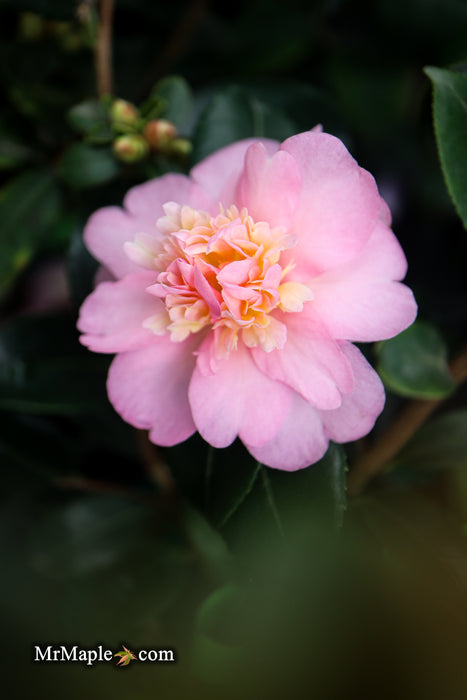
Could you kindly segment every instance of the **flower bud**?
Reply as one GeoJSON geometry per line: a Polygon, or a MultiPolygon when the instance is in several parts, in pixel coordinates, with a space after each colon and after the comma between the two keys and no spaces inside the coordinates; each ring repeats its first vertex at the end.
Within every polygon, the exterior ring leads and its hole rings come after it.
{"type": "Polygon", "coordinates": [[[164,119],[158,119],[156,120],[150,120],[146,125],[143,132],[145,137],[152,148],[161,151],[166,151],[178,134],[177,130],[174,124],[164,119]]]}
{"type": "Polygon", "coordinates": [[[112,104],[110,108],[109,114],[113,127],[116,131],[120,131],[124,132],[128,130],[128,127],[135,127],[139,119],[139,110],[132,104],[122,99],[117,99],[112,104]]]}
{"type": "Polygon", "coordinates": [[[135,134],[119,136],[113,143],[113,151],[116,157],[120,160],[127,163],[135,163],[145,158],[149,152],[149,145],[143,136],[135,134]]]}
{"type": "Polygon", "coordinates": [[[193,147],[192,142],[185,138],[177,138],[172,141],[170,145],[169,154],[178,156],[183,157],[187,157],[191,154],[193,147]]]}

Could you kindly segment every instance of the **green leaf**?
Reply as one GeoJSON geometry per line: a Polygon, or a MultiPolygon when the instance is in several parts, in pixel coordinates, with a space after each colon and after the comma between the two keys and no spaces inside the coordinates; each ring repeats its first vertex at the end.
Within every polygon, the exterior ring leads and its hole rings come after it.
{"type": "Polygon", "coordinates": [[[246,641],[244,624],[245,612],[242,608],[242,595],[239,589],[230,583],[213,592],[204,602],[198,611],[196,629],[193,645],[193,665],[196,676],[210,683],[216,683],[234,680],[244,653],[244,648],[246,641]],[[239,618],[239,612],[243,614],[239,618]]]}
{"type": "Polygon", "coordinates": [[[398,470],[422,471],[422,472],[452,469],[467,468],[467,410],[463,409],[445,414],[430,421],[420,429],[398,455],[391,467],[398,470]]]}
{"type": "Polygon", "coordinates": [[[85,246],[83,240],[82,232],[76,228],[71,238],[68,254],[67,267],[70,291],[73,303],[78,307],[91,292],[94,287],[94,280],[96,272],[98,268],[98,263],[85,246]]]}
{"type": "Polygon", "coordinates": [[[10,136],[0,135],[0,170],[12,170],[21,166],[25,163],[33,158],[34,152],[28,147],[24,145],[10,136]]]}
{"type": "Polygon", "coordinates": [[[158,111],[157,116],[165,119],[171,122],[179,129],[183,128],[191,109],[193,100],[192,93],[186,81],[182,78],[178,76],[169,76],[158,82],[153,90],[146,108],[155,103],[158,111]]]}
{"type": "Polygon", "coordinates": [[[58,188],[51,171],[45,170],[31,170],[15,178],[4,188],[0,192],[1,251],[0,262],[0,298],[5,293],[14,281],[16,277],[30,261],[42,243],[49,229],[58,217],[60,206],[60,198],[58,188]]]}
{"type": "Polygon", "coordinates": [[[31,546],[31,560],[35,569],[48,577],[62,579],[84,576],[111,567],[138,545],[138,538],[142,536],[151,517],[151,510],[127,499],[113,496],[86,495],[73,498],[70,502],[60,504],[49,509],[38,523],[31,546]]]}
{"type": "Polygon", "coordinates": [[[68,113],[68,120],[72,127],[79,132],[84,133],[106,124],[107,124],[107,113],[105,108],[99,100],[87,100],[72,107],[68,113]]]}
{"type": "Polygon", "coordinates": [[[105,390],[105,381],[108,359],[94,355],[80,346],[74,320],[64,315],[44,316],[35,313],[34,317],[22,316],[7,321],[0,328],[0,409],[47,414],[72,414],[105,410],[108,406],[105,390]]]}
{"type": "Polygon", "coordinates": [[[306,520],[316,514],[328,521],[332,526],[338,528],[342,525],[344,513],[347,507],[346,488],[346,474],[348,470],[345,452],[341,446],[331,443],[324,457],[318,462],[304,469],[289,473],[276,470],[266,469],[276,497],[278,511],[284,524],[285,532],[287,528],[287,521],[306,520]]]}
{"type": "Polygon", "coordinates": [[[111,148],[99,148],[83,143],[76,143],[66,150],[59,165],[58,172],[65,181],[71,186],[79,189],[92,187],[106,183],[115,178],[119,172],[119,166],[112,153],[111,148]]]}
{"type": "Polygon", "coordinates": [[[434,90],[434,100],[433,107],[435,131],[442,168],[449,193],[462,220],[467,230],[467,74],[434,67],[426,67],[425,72],[432,81],[434,90]]]}
{"type": "Polygon", "coordinates": [[[17,469],[22,468],[20,472],[24,479],[25,469],[28,478],[31,472],[48,480],[78,471],[77,470],[77,453],[76,446],[71,438],[61,433],[50,419],[40,416],[24,415],[18,412],[10,413],[2,411],[0,415],[0,453],[11,461],[17,469]]]}
{"type": "Polygon", "coordinates": [[[257,135],[263,135],[255,132],[255,115],[252,102],[244,91],[237,87],[230,87],[225,91],[216,95],[208,104],[199,119],[193,138],[193,162],[198,162],[211,153],[235,141],[257,135]]]}
{"type": "Polygon", "coordinates": [[[447,351],[443,340],[436,328],[425,322],[417,321],[408,329],[392,339],[379,343],[377,347],[378,359],[378,371],[387,387],[396,393],[404,396],[427,399],[435,399],[447,397],[455,389],[455,383],[451,375],[447,361],[447,351]]]}

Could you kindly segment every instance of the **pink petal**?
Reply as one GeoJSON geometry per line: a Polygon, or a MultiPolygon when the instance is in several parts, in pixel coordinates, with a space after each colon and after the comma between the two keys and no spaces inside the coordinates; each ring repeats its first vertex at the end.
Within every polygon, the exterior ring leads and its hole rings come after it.
{"type": "MultiPolygon", "coordinates": [[[[190,175],[216,203],[221,202],[225,209],[235,203],[235,191],[238,180],[244,167],[245,155],[251,145],[258,142],[258,139],[247,139],[232,144],[217,151],[203,160],[192,169],[190,175]]],[[[280,143],[269,139],[260,139],[270,156],[277,151],[280,143]]]]}
{"type": "Polygon", "coordinates": [[[109,398],[114,407],[124,420],[138,428],[151,430],[150,439],[155,443],[162,446],[171,446],[188,438],[196,429],[194,425],[188,400],[188,387],[196,360],[193,352],[201,340],[195,335],[190,336],[186,341],[179,343],[171,341],[168,335],[154,337],[153,343],[146,348],[117,355],[110,367],[107,384],[109,398]]]}
{"type": "Polygon", "coordinates": [[[214,447],[224,447],[232,443],[237,436],[246,443],[258,445],[267,441],[277,432],[287,413],[292,393],[286,386],[273,381],[261,373],[252,361],[249,350],[240,342],[238,349],[232,352],[227,360],[219,360],[215,374],[203,374],[200,368],[206,365],[202,357],[211,355],[213,339],[210,335],[200,348],[200,361],[193,374],[189,390],[189,398],[195,423],[202,437],[214,447]]]}
{"type": "Polygon", "coordinates": [[[93,255],[98,260],[117,278],[140,271],[142,269],[131,261],[124,251],[124,242],[133,241],[136,234],[142,231],[142,224],[119,207],[107,207],[98,210],[89,219],[84,231],[84,242],[93,255]]]}
{"type": "Polygon", "coordinates": [[[315,298],[311,303],[331,334],[337,338],[355,341],[372,341],[390,338],[407,328],[415,319],[417,308],[412,292],[404,285],[391,281],[401,279],[406,273],[406,260],[401,248],[391,230],[379,223],[364,249],[351,261],[327,271],[312,281],[311,286],[315,298]]]}
{"type": "Polygon", "coordinates": [[[355,440],[365,435],[372,429],[376,419],[384,407],[385,397],[383,385],[378,375],[356,347],[348,342],[342,345],[342,350],[351,363],[355,379],[355,390],[350,394],[344,395],[342,399],[342,405],[337,409],[329,411],[321,411],[320,413],[326,432],[330,439],[341,443],[355,440]]]}
{"type": "Polygon", "coordinates": [[[325,435],[319,412],[297,394],[294,394],[290,409],[284,422],[273,438],[265,444],[257,446],[245,442],[247,449],[258,461],[270,467],[283,470],[292,471],[304,468],[320,460],[327,450],[328,444],[328,439],[325,435]]]}
{"type": "Polygon", "coordinates": [[[162,303],[146,292],[146,288],[154,279],[154,273],[148,272],[140,272],[115,282],[102,282],[87,298],[81,307],[79,319],[77,325],[79,330],[85,334],[80,337],[81,343],[96,352],[120,352],[143,347],[152,341],[155,333],[143,327],[143,321],[154,314],[163,307],[162,303]]]}
{"type": "Polygon", "coordinates": [[[287,325],[287,342],[283,348],[267,353],[257,347],[251,351],[258,367],[270,378],[289,385],[316,408],[325,409],[337,408],[341,403],[341,392],[350,392],[353,387],[353,377],[349,362],[338,345],[331,337],[321,323],[304,311],[299,314],[282,314],[279,318],[287,325]]]}
{"type": "Polygon", "coordinates": [[[269,158],[266,149],[263,144],[257,143],[250,146],[246,154],[244,171],[238,183],[236,199],[239,206],[246,206],[249,213],[255,221],[266,221],[273,227],[282,226],[289,230],[298,201],[301,183],[301,177],[298,165],[293,157],[284,151],[279,151],[269,158]]]}
{"type": "Polygon", "coordinates": [[[290,138],[282,144],[281,149],[294,157],[300,169],[302,184],[294,226],[290,233],[298,235],[298,242],[293,254],[297,267],[315,274],[352,258],[363,246],[371,234],[380,215],[382,204],[374,179],[368,172],[360,168],[339,139],[325,133],[307,132],[290,138]]]}
{"type": "Polygon", "coordinates": [[[209,211],[214,214],[218,211],[218,202],[210,198],[199,186],[186,176],[179,174],[168,174],[136,186],[130,189],[126,195],[124,201],[125,208],[136,218],[150,227],[155,227],[157,220],[165,215],[163,205],[170,201],[198,209],[209,211]]]}

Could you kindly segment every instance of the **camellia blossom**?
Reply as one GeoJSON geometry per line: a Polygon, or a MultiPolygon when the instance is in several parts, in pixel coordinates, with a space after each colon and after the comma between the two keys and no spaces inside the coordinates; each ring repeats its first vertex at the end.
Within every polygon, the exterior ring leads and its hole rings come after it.
{"type": "Polygon", "coordinates": [[[125,196],[124,207],[105,207],[92,215],[85,229],[85,244],[109,273],[84,302],[78,325],[82,343],[95,352],[117,353],[108,372],[108,394],[115,409],[134,427],[148,430],[152,442],[167,447],[188,439],[196,430],[214,447],[226,447],[238,436],[255,459],[275,469],[298,470],[321,459],[330,440],[342,443],[355,440],[370,431],[384,404],[384,390],[379,377],[352,342],[388,339],[409,326],[417,315],[412,292],[400,282],[406,272],[406,259],[390,227],[390,213],[371,175],[357,164],[339,139],[315,129],[278,143],[269,139],[240,141],[217,151],[193,168],[189,176],[169,174],[133,188],[125,196]]]}

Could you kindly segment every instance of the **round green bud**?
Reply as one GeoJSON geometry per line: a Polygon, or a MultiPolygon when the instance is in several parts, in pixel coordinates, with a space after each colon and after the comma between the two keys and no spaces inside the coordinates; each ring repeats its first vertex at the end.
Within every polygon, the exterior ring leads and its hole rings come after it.
{"type": "Polygon", "coordinates": [[[146,140],[143,136],[134,134],[133,134],[119,136],[113,143],[113,152],[118,159],[126,163],[134,163],[142,160],[149,154],[149,146],[146,140]]]}

